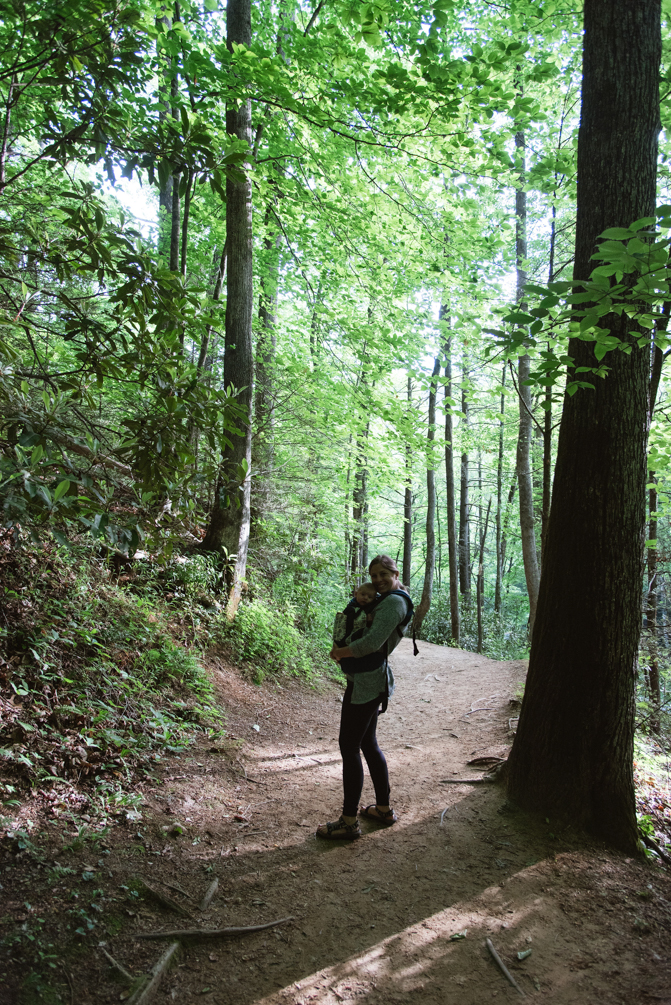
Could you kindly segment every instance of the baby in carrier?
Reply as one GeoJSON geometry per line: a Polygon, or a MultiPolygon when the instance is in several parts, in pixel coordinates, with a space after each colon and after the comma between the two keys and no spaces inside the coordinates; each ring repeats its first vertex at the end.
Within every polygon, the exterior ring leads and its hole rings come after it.
{"type": "Polygon", "coordinates": [[[353,598],[347,605],[343,611],[336,614],[333,635],[334,644],[341,648],[362,637],[366,625],[372,622],[374,615],[374,609],[376,605],[377,591],[371,582],[361,583],[355,590],[353,598]]]}

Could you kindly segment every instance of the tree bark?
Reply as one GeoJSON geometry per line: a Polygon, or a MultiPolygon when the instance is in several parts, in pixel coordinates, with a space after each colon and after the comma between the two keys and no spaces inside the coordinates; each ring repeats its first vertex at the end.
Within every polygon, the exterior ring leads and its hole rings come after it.
{"type": "MultiPolygon", "coordinates": [[[[252,317],[253,304],[252,199],[248,165],[243,165],[243,180],[227,179],[226,192],[227,295],[225,325],[224,382],[235,389],[235,400],[243,412],[238,424],[240,435],[231,435],[231,445],[223,448],[221,469],[215,493],[215,501],[202,548],[236,557],[227,564],[228,601],[226,611],[230,621],[236,616],[246,570],[250,528],[251,446],[253,376],[252,317]]],[[[227,0],[227,45],[232,50],[233,42],[251,46],[251,0],[227,0]]],[[[227,132],[245,141],[251,151],[251,101],[245,100],[238,105],[230,103],[227,109],[227,132]]]]}
{"type": "MultiPolygon", "coordinates": [[[[650,349],[637,347],[632,319],[613,314],[599,323],[631,346],[631,354],[616,351],[607,355],[608,376],[564,399],[547,544],[527,681],[518,729],[508,764],[508,791],[512,800],[555,820],[565,820],[598,834],[627,853],[638,849],[633,777],[634,687],[641,618],[650,349]]],[[[660,0],[585,0],[582,105],[578,147],[578,201],[574,279],[589,278],[596,239],[608,227],[625,227],[635,220],[655,214],[657,139],[660,128],[658,75],[661,51],[660,0]]],[[[596,366],[593,344],[572,338],[568,352],[575,366],[596,366]]]]}
{"type": "MultiPolygon", "coordinates": [[[[459,579],[455,495],[453,432],[452,405],[452,387],[451,335],[445,341],[444,347],[445,359],[445,444],[446,498],[448,542],[451,639],[458,648],[460,642],[459,579]]],[[[443,320],[447,311],[447,307],[443,305],[441,309],[443,320]]]]}
{"type": "Polygon", "coordinates": [[[462,447],[460,473],[459,539],[459,589],[464,598],[467,607],[470,606],[471,592],[470,551],[469,498],[469,462],[468,447],[469,425],[469,404],[467,387],[468,377],[468,365],[465,357],[462,372],[462,392],[461,409],[463,414],[461,436],[462,447]]]}
{"type": "Polygon", "coordinates": [[[435,440],[437,378],[440,372],[440,355],[435,360],[429,394],[427,444],[427,507],[426,530],[426,554],[425,571],[422,595],[414,616],[414,630],[419,634],[423,622],[430,608],[431,603],[436,560],[435,529],[436,496],[435,475],[433,452],[433,444],[435,440]]]}

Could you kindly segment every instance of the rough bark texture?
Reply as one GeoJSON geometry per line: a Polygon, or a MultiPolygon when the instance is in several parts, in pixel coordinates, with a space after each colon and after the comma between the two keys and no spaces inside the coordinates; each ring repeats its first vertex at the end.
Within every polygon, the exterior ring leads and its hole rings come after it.
{"type": "MultiPolygon", "coordinates": [[[[456,518],[453,436],[453,424],[450,399],[452,394],[451,337],[446,340],[444,349],[445,357],[445,439],[446,501],[448,532],[449,579],[450,604],[451,637],[457,647],[460,642],[460,630],[458,550],[456,518]]],[[[442,317],[445,316],[446,308],[441,307],[442,317]]]]}
{"type": "MultiPolygon", "coordinates": [[[[635,851],[637,842],[633,777],[634,687],[641,616],[649,378],[649,351],[634,346],[630,355],[614,351],[606,357],[609,375],[564,401],[543,573],[528,676],[518,730],[508,764],[508,792],[515,802],[555,820],[564,819],[598,834],[624,851],[635,851]]],[[[659,115],[658,75],[661,49],[659,0],[585,0],[582,107],[578,148],[578,204],[574,277],[582,281],[590,275],[596,238],[606,227],[623,226],[654,213],[659,115]]],[[[578,366],[595,364],[592,344],[573,339],[568,350],[578,366]]],[[[611,316],[600,323],[625,341],[633,323],[611,316]]]]}
{"type": "Polygon", "coordinates": [[[414,630],[419,633],[424,619],[430,608],[431,603],[436,560],[435,527],[436,501],[435,472],[433,465],[433,443],[435,439],[436,399],[437,388],[435,378],[440,374],[440,358],[436,357],[434,365],[429,395],[427,443],[428,447],[427,456],[427,507],[426,530],[426,551],[425,574],[421,599],[414,616],[414,630]]]}
{"type": "MultiPolygon", "coordinates": [[[[243,410],[243,419],[237,423],[242,433],[231,437],[232,444],[223,453],[221,472],[215,492],[215,501],[203,545],[204,549],[236,555],[235,564],[230,568],[227,616],[232,619],[236,613],[246,569],[250,527],[251,415],[253,384],[252,313],[253,302],[251,181],[244,165],[244,181],[227,178],[226,191],[227,202],[226,233],[227,255],[227,297],[225,323],[224,377],[226,385],[237,389],[236,400],[243,410]]],[[[229,47],[235,42],[251,46],[251,0],[227,0],[227,35],[229,47]]],[[[227,109],[227,131],[246,141],[251,149],[251,102],[244,101],[239,105],[231,104],[227,109]]]]}

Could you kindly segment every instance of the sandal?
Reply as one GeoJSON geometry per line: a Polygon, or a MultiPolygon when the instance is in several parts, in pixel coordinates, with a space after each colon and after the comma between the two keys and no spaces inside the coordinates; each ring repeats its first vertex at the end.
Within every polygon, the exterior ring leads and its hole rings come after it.
{"type": "Polygon", "coordinates": [[[370,804],[369,806],[360,809],[360,815],[376,822],[384,826],[390,826],[397,822],[397,817],[393,809],[383,812],[377,809],[377,804],[370,804]]]}
{"type": "Polygon", "coordinates": [[[325,839],[336,840],[355,840],[361,837],[361,829],[357,820],[352,824],[347,824],[341,816],[338,820],[329,822],[322,826],[326,828],[326,832],[322,832],[319,828],[316,832],[316,837],[325,839]]]}

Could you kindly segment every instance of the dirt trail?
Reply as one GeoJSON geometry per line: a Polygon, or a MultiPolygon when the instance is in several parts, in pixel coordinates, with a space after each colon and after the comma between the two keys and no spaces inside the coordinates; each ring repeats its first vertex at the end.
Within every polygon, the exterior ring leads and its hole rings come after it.
{"type": "MultiPolygon", "coordinates": [[[[293,914],[294,921],[275,931],[189,947],[160,990],[158,1001],[209,1002],[227,1005],[332,1005],[357,1001],[478,1004],[487,999],[519,999],[489,956],[484,941],[489,936],[527,996],[558,1005],[643,1001],[671,1003],[671,884],[664,870],[552,832],[552,827],[510,810],[499,787],[445,784],[441,780],[479,774],[465,762],[484,754],[505,755],[511,741],[509,700],[524,677],[525,664],[496,662],[474,654],[423,643],[417,658],[405,640],[393,656],[398,689],[379,725],[381,745],[388,757],[397,825],[385,830],[364,821],[364,838],[346,845],[315,840],[314,827],[340,813],[341,787],[337,737],[341,690],[329,684],[320,694],[298,685],[254,687],[223,664],[215,674],[226,700],[230,733],[244,741],[235,761],[205,749],[173,760],[162,784],[146,795],[143,874],[181,886],[197,901],[214,875],[221,885],[210,909],[188,924],[210,928],[259,923],[293,914]],[[182,837],[165,837],[164,829],[175,819],[187,827],[182,837]],[[517,952],[532,951],[521,963],[517,952]]],[[[114,956],[140,971],[157,959],[165,944],[137,942],[134,934],[176,925],[161,908],[143,908],[107,946],[114,956]]],[[[120,999],[104,970],[89,955],[73,972],[78,1005],[120,999]]],[[[116,846],[111,866],[121,884],[132,864],[132,849],[116,846]]],[[[374,801],[368,777],[363,801],[374,801]]]]}

